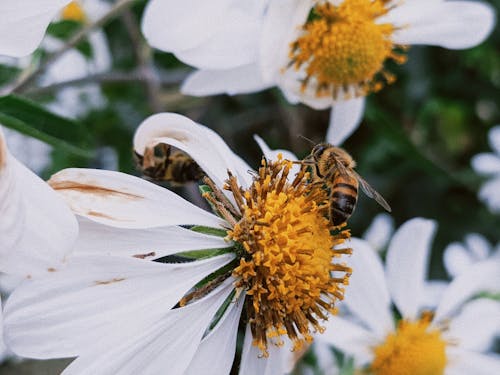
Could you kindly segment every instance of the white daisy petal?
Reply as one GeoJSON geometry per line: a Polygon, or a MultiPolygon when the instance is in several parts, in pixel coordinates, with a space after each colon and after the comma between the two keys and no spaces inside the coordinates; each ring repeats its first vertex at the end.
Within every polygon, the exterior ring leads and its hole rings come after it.
{"type": "Polygon", "coordinates": [[[414,1],[402,3],[391,10],[385,20],[401,27],[394,32],[393,39],[396,43],[409,45],[416,44],[436,45],[451,49],[463,49],[472,47],[483,42],[493,29],[495,22],[495,14],[491,6],[485,3],[465,1],[414,1]]]}
{"type": "Polygon", "coordinates": [[[471,255],[467,250],[461,243],[456,242],[450,244],[446,247],[444,251],[443,260],[445,267],[447,271],[450,276],[455,277],[469,267],[473,262],[471,255]]]}
{"type": "Polygon", "coordinates": [[[108,255],[128,257],[132,256],[144,259],[155,259],[183,251],[193,250],[226,248],[233,245],[220,237],[207,235],[177,226],[141,229],[126,229],[113,227],[101,224],[81,217],[79,221],[80,232],[75,247],[75,253],[79,255],[108,255]]]}
{"type": "Polygon", "coordinates": [[[479,192],[479,197],[489,208],[491,212],[496,213],[500,213],[500,175],[486,182],[481,188],[479,192]]]}
{"type": "Polygon", "coordinates": [[[210,129],[178,114],[172,113],[161,113],[149,117],[137,128],[134,138],[134,150],[142,155],[146,147],[161,143],[171,144],[189,154],[218,186],[223,186],[224,182],[228,177],[227,171],[229,170],[238,177],[238,181],[244,189],[252,183],[252,177],[248,172],[251,168],[238,156],[234,154],[220,136],[210,129]]]}
{"type": "Polygon", "coordinates": [[[214,0],[209,2],[202,0],[185,0],[181,2],[174,0],[150,0],[145,9],[142,21],[142,31],[148,42],[152,46],[161,50],[169,52],[183,50],[195,47],[209,38],[223,27],[226,10],[234,0],[214,0]]]}
{"type": "Polygon", "coordinates": [[[346,287],[344,303],[352,312],[374,332],[382,337],[390,330],[394,329],[394,325],[390,308],[390,297],[384,277],[384,272],[382,264],[377,254],[369,245],[366,241],[355,238],[352,238],[345,244],[353,249],[353,255],[347,259],[347,263],[353,270],[348,287],[346,287]]]}
{"type": "Polygon", "coordinates": [[[477,173],[486,175],[493,174],[500,174],[500,157],[492,153],[481,153],[476,155],[471,159],[471,163],[473,168],[477,173]]]}
{"type": "Polygon", "coordinates": [[[338,349],[354,358],[357,365],[362,366],[370,362],[373,358],[373,354],[370,348],[376,344],[378,338],[375,334],[356,324],[340,317],[332,316],[324,324],[326,329],[324,333],[316,336],[317,340],[322,341],[334,346],[338,349]]]}
{"type": "Polygon", "coordinates": [[[160,318],[168,312],[193,285],[231,260],[233,255],[225,255],[191,263],[173,264],[158,263],[132,258],[92,256],[74,257],[67,267],[44,278],[26,282],[16,289],[7,302],[5,309],[5,336],[10,348],[19,355],[34,358],[54,358],[81,355],[93,350],[95,344],[101,342],[111,347],[128,338],[133,337],[155,325],[160,318]]]}
{"type": "Polygon", "coordinates": [[[243,9],[234,8],[226,14],[227,18],[224,23],[224,29],[216,33],[210,38],[194,48],[177,51],[175,55],[183,62],[200,69],[204,69],[208,70],[213,69],[229,69],[249,64],[256,61],[257,57],[257,49],[258,37],[261,25],[258,18],[246,13],[243,9]]]}
{"type": "Polygon", "coordinates": [[[476,261],[485,260],[489,255],[491,250],[491,246],[484,236],[476,233],[470,233],[465,238],[465,242],[471,253],[476,261]]]}
{"type": "Polygon", "coordinates": [[[404,318],[409,319],[416,319],[419,311],[419,303],[423,300],[424,290],[424,282],[426,275],[432,240],[436,229],[436,224],[434,221],[421,218],[416,218],[408,221],[401,226],[396,232],[392,239],[387,253],[386,264],[386,275],[388,284],[394,303],[404,318]]]}
{"type": "Polygon", "coordinates": [[[273,83],[276,76],[280,74],[280,70],[287,66],[288,61],[289,43],[293,40],[287,40],[298,29],[297,25],[301,25],[306,19],[311,7],[311,1],[307,0],[275,0],[270,2],[262,28],[260,48],[260,57],[259,62],[265,82],[273,83]]]}
{"type": "Polygon", "coordinates": [[[492,149],[499,155],[500,155],[500,126],[495,126],[490,130],[488,135],[489,139],[489,143],[492,149]]]}
{"type": "Polygon", "coordinates": [[[193,359],[184,375],[197,375],[201,374],[208,375],[214,375],[229,374],[232,366],[236,349],[236,343],[239,321],[244,303],[244,296],[240,296],[238,300],[231,303],[218,325],[203,339],[193,359]]]}
{"type": "Polygon", "coordinates": [[[273,344],[268,344],[268,351],[269,355],[267,358],[262,356],[262,354],[258,348],[252,344],[253,339],[249,325],[247,324],[241,357],[239,375],[253,375],[257,374],[262,375],[270,375],[285,374],[289,368],[289,359],[287,351],[291,349],[289,346],[289,340],[285,337],[284,339],[286,345],[279,347],[273,344]]]}
{"type": "Polygon", "coordinates": [[[214,215],[188,202],[173,192],[139,178],[119,172],[91,169],[75,169],[62,170],[51,177],[49,183],[66,201],[75,213],[101,223],[122,228],[148,228],[174,225],[193,224],[219,227],[224,222],[214,215]]]}
{"type": "Polygon", "coordinates": [[[387,245],[394,231],[394,221],[391,215],[386,213],[382,213],[375,216],[375,217],[370,225],[363,235],[363,239],[367,241],[371,246],[371,247],[377,251],[383,250],[387,245]]]}
{"type": "Polygon", "coordinates": [[[18,1],[2,0],[0,3],[0,36],[0,55],[5,55],[19,57],[27,55],[31,53],[37,48],[41,41],[50,22],[61,8],[72,0],[30,0],[18,1]]]}
{"type": "Polygon", "coordinates": [[[448,282],[439,280],[432,280],[426,282],[424,286],[424,293],[422,297],[422,301],[420,301],[420,305],[425,309],[429,309],[434,310],[441,300],[442,296],[449,284],[448,282]]]}
{"type": "Polygon", "coordinates": [[[231,95],[249,93],[266,89],[272,85],[263,82],[259,68],[256,64],[251,64],[225,70],[199,70],[191,74],[184,82],[181,88],[182,93],[195,96],[201,96],[221,94],[226,94],[231,95]]]}
{"type": "Polygon", "coordinates": [[[115,374],[120,375],[155,375],[167,372],[173,375],[183,375],[199,346],[204,333],[217,310],[233,290],[232,281],[228,280],[204,298],[185,307],[172,310],[154,325],[135,336],[130,336],[121,343],[114,345],[100,345],[95,348],[87,355],[83,355],[73,362],[62,374],[66,375],[86,374],[101,375],[115,374]]]}
{"type": "Polygon", "coordinates": [[[487,354],[489,355],[463,350],[452,349],[454,350],[450,350],[450,362],[446,370],[446,375],[491,375],[500,373],[500,355],[496,354],[487,354]]]}
{"type": "Polygon", "coordinates": [[[335,102],[331,109],[329,126],[327,132],[326,138],[327,142],[337,146],[343,143],[357,128],[361,122],[364,113],[365,103],[365,97],[359,97],[348,100],[340,100],[335,102]]]}
{"type": "Polygon", "coordinates": [[[460,343],[460,347],[466,349],[480,352],[484,352],[491,348],[495,338],[500,334],[500,302],[483,298],[468,303],[464,307],[460,314],[451,320],[447,334],[450,340],[456,341],[460,343]]]}
{"type": "Polygon", "coordinates": [[[497,292],[500,284],[500,259],[491,259],[474,264],[467,270],[463,272],[452,281],[444,293],[439,305],[436,310],[434,320],[438,322],[446,318],[465,301],[480,292],[484,291],[497,292]]]}
{"type": "Polygon", "coordinates": [[[60,268],[66,257],[72,250],[78,231],[76,219],[64,202],[46,183],[16,160],[8,151],[1,129],[0,130],[0,266],[0,271],[23,276],[32,276],[39,273],[44,273],[50,269],[60,268]]]}

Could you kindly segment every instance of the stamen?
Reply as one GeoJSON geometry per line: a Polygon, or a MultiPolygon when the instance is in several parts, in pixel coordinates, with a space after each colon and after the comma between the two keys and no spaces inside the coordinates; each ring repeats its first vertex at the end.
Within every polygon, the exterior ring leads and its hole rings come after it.
{"type": "Polygon", "coordinates": [[[393,25],[379,23],[377,19],[386,14],[395,6],[384,0],[343,0],[340,5],[334,5],[329,2],[321,2],[314,7],[308,20],[302,27],[302,34],[291,44],[289,56],[290,60],[289,67],[293,67],[297,70],[304,69],[306,75],[301,85],[304,92],[308,87],[313,87],[317,97],[331,96],[336,100],[342,93],[345,100],[355,96],[363,96],[369,93],[378,91],[386,84],[392,84],[395,80],[395,76],[383,69],[385,62],[391,60],[399,64],[406,62],[406,47],[392,42],[392,35],[396,29],[393,25]]]}

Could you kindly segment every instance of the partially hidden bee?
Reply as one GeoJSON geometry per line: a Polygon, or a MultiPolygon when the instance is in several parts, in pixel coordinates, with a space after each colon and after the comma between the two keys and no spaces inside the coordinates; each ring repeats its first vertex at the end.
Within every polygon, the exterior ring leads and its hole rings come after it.
{"type": "Polygon", "coordinates": [[[166,181],[175,185],[181,185],[190,182],[200,180],[205,174],[199,166],[189,155],[182,151],[174,148],[170,145],[162,143],[158,143],[153,147],[146,147],[143,156],[135,152],[135,158],[138,169],[147,177],[152,180],[160,182],[166,181]]]}
{"type": "Polygon", "coordinates": [[[312,173],[313,183],[319,183],[324,185],[329,191],[330,196],[329,218],[332,224],[337,226],[347,221],[354,211],[357,201],[359,185],[367,196],[373,199],[389,212],[391,212],[390,206],[378,192],[374,189],[354,170],[356,163],[350,155],[343,149],[327,143],[322,143],[315,146],[308,157],[302,161],[302,165],[312,165],[312,173]]]}

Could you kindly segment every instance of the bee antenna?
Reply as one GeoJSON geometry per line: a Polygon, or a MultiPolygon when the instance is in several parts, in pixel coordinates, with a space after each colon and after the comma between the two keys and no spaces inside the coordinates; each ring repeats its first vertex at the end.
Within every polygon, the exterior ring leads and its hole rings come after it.
{"type": "Polygon", "coordinates": [[[313,145],[315,145],[315,142],[314,142],[310,139],[300,134],[297,136],[307,141],[313,145]]]}

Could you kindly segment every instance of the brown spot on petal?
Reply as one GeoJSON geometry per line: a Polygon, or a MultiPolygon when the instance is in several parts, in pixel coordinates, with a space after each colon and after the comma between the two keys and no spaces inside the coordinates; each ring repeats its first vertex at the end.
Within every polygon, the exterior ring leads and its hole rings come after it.
{"type": "Polygon", "coordinates": [[[133,255],[133,257],[141,259],[145,259],[147,257],[153,257],[157,254],[155,252],[151,252],[149,253],[143,254],[139,254],[133,255]]]}
{"type": "Polygon", "coordinates": [[[96,185],[80,183],[75,181],[60,181],[49,179],[48,184],[55,190],[67,190],[78,191],[86,194],[90,194],[94,195],[108,198],[113,196],[118,197],[134,200],[143,199],[143,197],[138,195],[108,188],[103,187],[96,185]]]}
{"type": "Polygon", "coordinates": [[[90,216],[107,219],[109,220],[118,221],[133,221],[131,220],[119,219],[103,213],[101,212],[90,210],[85,213],[90,216]]]}
{"type": "Polygon", "coordinates": [[[113,278],[113,279],[105,281],[94,281],[95,285],[108,285],[114,283],[120,282],[126,279],[124,278],[113,278]]]}
{"type": "Polygon", "coordinates": [[[49,272],[56,272],[56,269],[51,267],[46,270],[49,272]]]}

